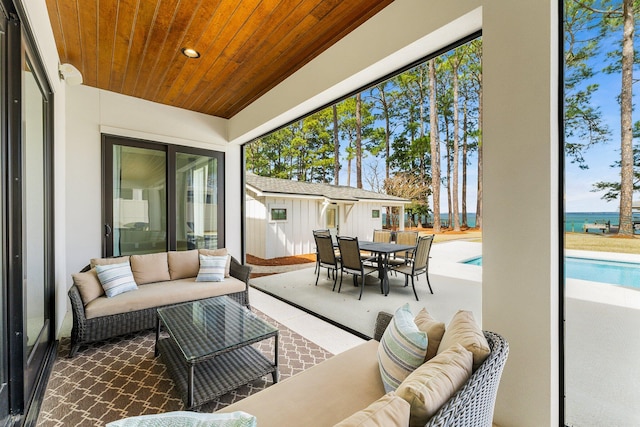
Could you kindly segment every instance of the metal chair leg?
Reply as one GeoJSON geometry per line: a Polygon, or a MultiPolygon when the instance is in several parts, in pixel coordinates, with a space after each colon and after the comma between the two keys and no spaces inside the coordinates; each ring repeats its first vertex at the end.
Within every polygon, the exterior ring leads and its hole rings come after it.
{"type": "Polygon", "coordinates": [[[428,271],[425,271],[425,274],[429,288],[431,294],[433,294],[433,289],[432,291],[431,285],[429,280],[428,271]]]}
{"type": "Polygon", "coordinates": [[[414,277],[412,274],[412,286],[414,294],[416,298],[416,301],[420,301],[419,300],[416,290],[414,281],[414,277]]]}

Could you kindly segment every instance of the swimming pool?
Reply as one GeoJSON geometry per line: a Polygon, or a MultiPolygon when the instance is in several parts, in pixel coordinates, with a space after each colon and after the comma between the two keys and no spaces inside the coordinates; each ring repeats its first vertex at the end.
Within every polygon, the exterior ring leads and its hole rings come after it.
{"type": "MultiPolygon", "coordinates": [[[[571,278],[611,284],[614,285],[640,289],[640,264],[631,262],[602,260],[576,257],[565,257],[565,273],[567,278],[571,278]]],[[[482,266],[482,256],[463,261],[464,264],[482,266]]]]}

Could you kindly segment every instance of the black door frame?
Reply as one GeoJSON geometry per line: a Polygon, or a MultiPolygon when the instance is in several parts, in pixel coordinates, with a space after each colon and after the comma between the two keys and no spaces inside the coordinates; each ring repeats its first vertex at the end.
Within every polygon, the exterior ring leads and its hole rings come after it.
{"type": "Polygon", "coordinates": [[[216,158],[218,163],[217,172],[218,200],[217,213],[218,247],[225,247],[225,152],[165,143],[109,134],[102,134],[102,160],[101,164],[102,180],[102,256],[107,257],[113,256],[113,145],[121,145],[154,150],[166,153],[166,215],[167,250],[174,252],[177,248],[177,243],[175,226],[176,216],[176,153],[185,153],[216,158]]]}
{"type": "Polygon", "coordinates": [[[43,62],[34,43],[33,33],[23,19],[26,15],[20,4],[9,0],[0,0],[0,5],[8,17],[6,32],[6,51],[2,60],[6,70],[5,95],[4,99],[6,115],[2,118],[5,124],[1,140],[5,151],[6,172],[4,176],[6,181],[5,205],[6,255],[2,262],[6,265],[5,313],[6,336],[2,337],[6,342],[9,385],[8,390],[9,417],[7,423],[26,425],[35,424],[38,411],[57,346],[55,339],[55,300],[54,197],[53,140],[54,129],[53,110],[54,100],[51,86],[43,67],[43,62]],[[40,86],[43,102],[43,123],[44,141],[43,146],[44,238],[44,276],[45,326],[41,335],[43,345],[33,351],[31,355],[26,354],[25,329],[26,322],[25,303],[25,290],[23,284],[23,269],[24,255],[23,229],[24,175],[22,154],[23,150],[23,103],[24,65],[28,56],[33,75],[40,86]]]}

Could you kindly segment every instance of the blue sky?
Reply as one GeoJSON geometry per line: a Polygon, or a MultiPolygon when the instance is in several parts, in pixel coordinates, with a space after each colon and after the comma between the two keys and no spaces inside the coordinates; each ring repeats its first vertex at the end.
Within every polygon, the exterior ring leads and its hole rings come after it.
{"type": "MultiPolygon", "coordinates": [[[[597,73],[588,83],[599,83],[599,88],[592,97],[592,105],[599,107],[602,114],[603,122],[607,124],[611,132],[609,141],[590,148],[584,155],[588,169],[582,170],[567,160],[565,170],[565,211],[570,212],[589,212],[618,211],[619,205],[617,200],[610,202],[601,199],[603,192],[592,192],[593,184],[600,181],[619,182],[619,168],[612,168],[611,165],[620,158],[620,111],[617,97],[620,93],[621,79],[620,74],[607,74],[600,72],[605,65],[605,50],[612,50],[619,46],[621,36],[620,32],[611,32],[605,40],[600,40],[600,54],[593,58],[590,64],[597,73]]],[[[634,85],[634,106],[637,102],[637,94],[639,88],[634,85]]],[[[638,120],[637,114],[634,110],[633,122],[638,120]]],[[[639,194],[634,194],[634,200],[640,198],[639,194]]],[[[634,79],[639,77],[636,69],[634,79]]],[[[638,31],[636,27],[636,41],[638,31]]]]}

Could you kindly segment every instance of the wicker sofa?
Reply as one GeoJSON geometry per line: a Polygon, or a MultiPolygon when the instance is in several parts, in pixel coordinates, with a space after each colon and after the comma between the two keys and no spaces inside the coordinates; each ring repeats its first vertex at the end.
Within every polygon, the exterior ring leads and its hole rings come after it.
{"type": "Polygon", "coordinates": [[[239,303],[249,308],[248,286],[251,267],[239,263],[236,259],[229,255],[223,282],[195,282],[199,269],[199,255],[227,255],[225,248],[216,250],[205,250],[175,251],[126,257],[94,259],[81,272],[71,275],[74,282],[68,292],[71,303],[73,319],[69,357],[73,357],[83,344],[156,327],[158,307],[222,295],[227,295],[239,303]],[[138,289],[109,298],[104,293],[96,272],[97,265],[121,263],[128,260],[138,289]]]}
{"type": "MultiPolygon", "coordinates": [[[[224,413],[242,411],[255,416],[260,427],[281,426],[286,419],[286,425],[312,425],[316,426],[351,425],[407,425],[405,414],[389,413],[382,419],[367,418],[368,423],[361,418],[354,420],[354,416],[365,413],[371,417],[371,408],[381,408],[379,403],[386,397],[380,374],[377,356],[379,341],[392,318],[391,314],[380,312],[377,319],[374,339],[341,353],[283,381],[218,411],[224,413]]],[[[508,354],[508,344],[499,334],[483,331],[491,351],[488,356],[474,371],[468,379],[429,419],[425,426],[491,426],[495,402],[500,379],[508,354]]]]}

